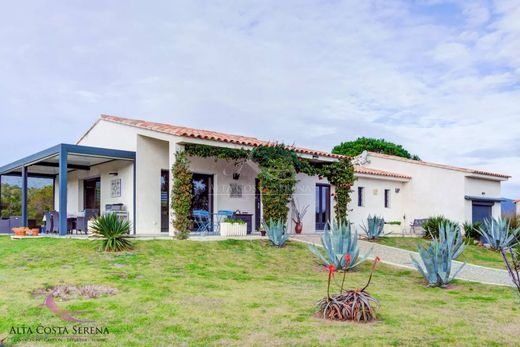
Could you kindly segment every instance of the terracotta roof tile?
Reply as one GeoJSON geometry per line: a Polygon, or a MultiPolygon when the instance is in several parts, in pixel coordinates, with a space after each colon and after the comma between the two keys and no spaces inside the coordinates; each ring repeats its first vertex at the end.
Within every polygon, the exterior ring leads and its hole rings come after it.
{"type": "Polygon", "coordinates": [[[411,179],[411,177],[409,176],[397,173],[386,171],[355,165],[354,168],[355,173],[372,175],[390,177],[407,179],[411,179]]]}
{"type": "Polygon", "coordinates": [[[414,160],[400,157],[396,156],[390,155],[374,152],[369,152],[370,155],[377,157],[390,159],[400,161],[416,164],[427,166],[440,168],[457,171],[466,172],[466,173],[484,175],[497,177],[506,179],[511,178],[511,176],[497,173],[488,172],[480,170],[464,168],[448,165],[429,162],[418,160],[414,160]]]}
{"type": "MultiPolygon", "coordinates": [[[[126,118],[108,115],[101,115],[101,119],[107,121],[136,127],[183,137],[189,137],[222,142],[237,144],[254,147],[265,145],[271,145],[275,143],[267,141],[257,139],[257,138],[205,130],[178,126],[167,124],[146,121],[126,118]]],[[[297,152],[305,154],[334,158],[340,158],[344,156],[322,151],[298,147],[291,147],[297,152]]]]}

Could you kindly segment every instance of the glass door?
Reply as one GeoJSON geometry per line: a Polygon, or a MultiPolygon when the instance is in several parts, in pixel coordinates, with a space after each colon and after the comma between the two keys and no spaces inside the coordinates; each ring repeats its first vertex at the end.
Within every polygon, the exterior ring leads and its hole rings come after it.
{"type": "Polygon", "coordinates": [[[100,209],[100,177],[92,179],[84,180],[84,209],[93,209],[99,211],[100,209]]]}
{"type": "Polygon", "coordinates": [[[316,230],[324,230],[327,224],[330,220],[330,185],[324,184],[317,184],[315,190],[316,198],[315,207],[316,205],[315,218],[315,226],[316,230]]]}
{"type": "Polygon", "coordinates": [[[160,181],[161,187],[160,206],[161,210],[161,232],[169,232],[169,171],[165,170],[161,170],[161,177],[160,181]]]}
{"type": "Polygon", "coordinates": [[[192,216],[194,210],[203,211],[209,215],[206,222],[213,223],[213,175],[201,174],[193,174],[192,183],[192,216]]]}

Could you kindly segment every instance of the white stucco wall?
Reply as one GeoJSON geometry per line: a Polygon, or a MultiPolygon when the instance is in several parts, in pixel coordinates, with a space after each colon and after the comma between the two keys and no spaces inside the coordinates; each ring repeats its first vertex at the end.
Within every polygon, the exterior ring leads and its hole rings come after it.
{"type": "Polygon", "coordinates": [[[136,224],[138,232],[142,234],[159,234],[161,231],[161,211],[160,207],[161,191],[160,182],[161,174],[161,170],[169,170],[169,143],[164,141],[140,135],[137,135],[136,166],[136,187],[137,191],[136,202],[137,219],[136,224]]]}
{"type": "MultiPolygon", "coordinates": [[[[467,195],[476,195],[480,196],[482,192],[486,192],[486,197],[500,198],[500,182],[492,177],[467,178],[468,174],[464,172],[412,163],[369,155],[369,162],[365,166],[407,175],[412,177],[403,190],[403,213],[406,218],[407,223],[411,223],[415,219],[427,218],[436,215],[441,215],[459,222],[472,221],[471,201],[463,199],[467,195]]],[[[493,211],[494,216],[500,216],[500,204],[495,204],[493,211]]]]}
{"type": "Polygon", "coordinates": [[[403,218],[405,213],[403,209],[405,192],[406,186],[410,183],[405,183],[394,180],[376,176],[372,177],[358,177],[352,189],[351,197],[352,199],[349,205],[349,213],[348,218],[361,236],[364,232],[360,227],[367,224],[367,219],[369,215],[383,217],[386,222],[397,221],[401,222],[401,228],[407,230],[407,220],[403,218]],[[363,206],[358,206],[358,187],[364,187],[363,206]],[[389,188],[390,192],[389,207],[386,208],[384,202],[384,190],[389,188]]]}
{"type": "MultiPolygon", "coordinates": [[[[67,188],[67,213],[70,215],[76,215],[84,210],[83,180],[100,177],[101,191],[100,202],[101,213],[105,213],[105,205],[122,203],[129,215],[130,222],[133,223],[133,196],[134,192],[133,183],[133,163],[128,161],[118,160],[91,167],[90,171],[80,170],[73,171],[68,173],[67,188]],[[121,197],[111,198],[111,181],[114,179],[121,179],[121,197]],[[108,173],[118,172],[118,176],[113,176],[108,173]]],[[[59,211],[59,179],[57,177],[55,187],[55,207],[59,211]]]]}

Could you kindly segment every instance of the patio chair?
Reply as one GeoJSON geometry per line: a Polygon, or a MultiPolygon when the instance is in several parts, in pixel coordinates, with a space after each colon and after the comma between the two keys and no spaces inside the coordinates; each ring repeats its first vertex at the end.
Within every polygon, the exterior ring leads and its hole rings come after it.
{"type": "Polygon", "coordinates": [[[99,215],[99,210],[97,209],[85,209],[83,215],[77,217],[76,227],[77,231],[80,231],[86,234],[88,234],[88,222],[99,215]]]}
{"type": "Polygon", "coordinates": [[[57,211],[51,211],[50,214],[51,214],[52,232],[53,233],[59,233],[59,212],[57,211]]]}
{"type": "Polygon", "coordinates": [[[204,210],[193,210],[192,214],[195,224],[197,233],[198,232],[205,233],[212,230],[210,215],[208,211],[204,210]]]}
{"type": "Polygon", "coordinates": [[[52,217],[51,212],[47,211],[46,213],[45,211],[45,233],[52,233],[52,225],[53,225],[52,221],[52,217]]]}
{"type": "Polygon", "coordinates": [[[422,233],[424,233],[423,224],[429,219],[414,219],[414,221],[410,224],[411,228],[413,234],[416,234],[416,228],[418,228],[422,229],[422,233]]]}

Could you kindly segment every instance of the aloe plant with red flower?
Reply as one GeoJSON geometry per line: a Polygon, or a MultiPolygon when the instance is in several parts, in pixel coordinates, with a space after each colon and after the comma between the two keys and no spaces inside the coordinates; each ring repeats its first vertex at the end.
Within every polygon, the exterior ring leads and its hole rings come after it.
{"type": "Polygon", "coordinates": [[[330,286],[336,266],[332,265],[327,265],[328,273],[327,296],[318,302],[318,311],[321,316],[326,319],[343,321],[350,320],[361,322],[368,322],[376,319],[376,313],[375,308],[379,302],[366,291],[371,282],[377,264],[380,260],[379,256],[375,258],[371,267],[370,275],[366,285],[360,289],[348,290],[344,291],[343,286],[348,268],[348,264],[351,260],[349,254],[345,254],[345,263],[343,279],[341,286],[340,293],[331,295],[330,292],[330,286]]]}

